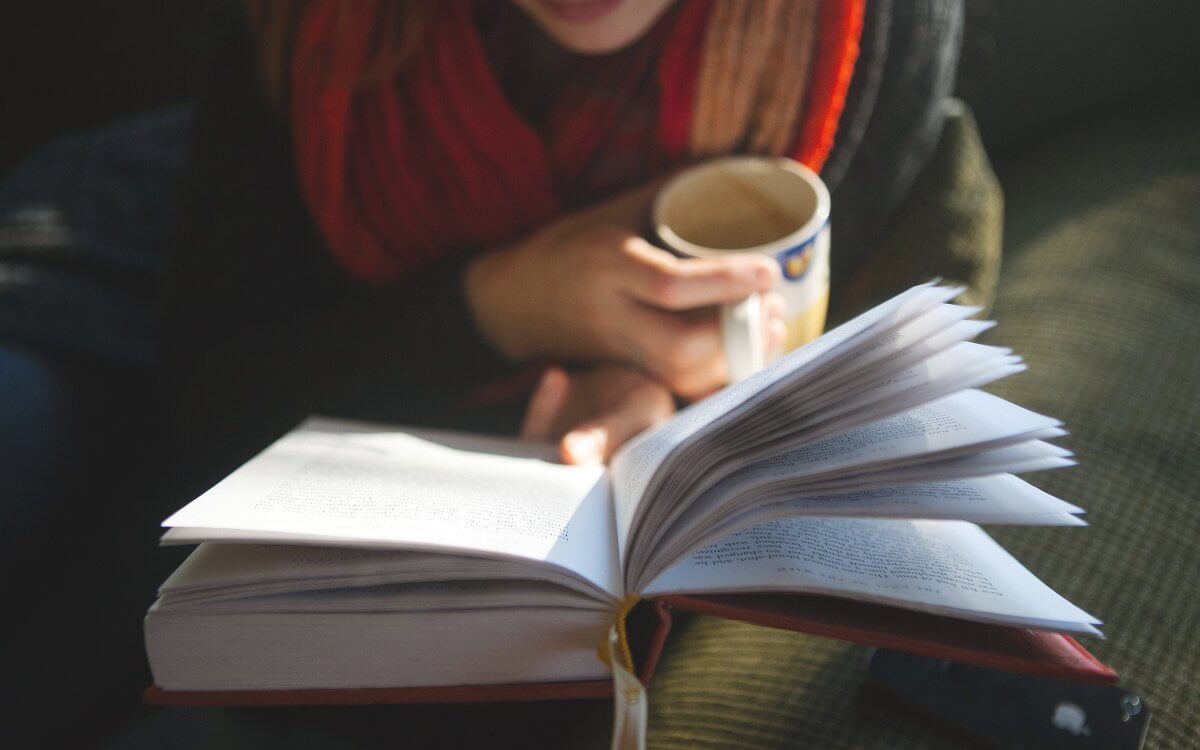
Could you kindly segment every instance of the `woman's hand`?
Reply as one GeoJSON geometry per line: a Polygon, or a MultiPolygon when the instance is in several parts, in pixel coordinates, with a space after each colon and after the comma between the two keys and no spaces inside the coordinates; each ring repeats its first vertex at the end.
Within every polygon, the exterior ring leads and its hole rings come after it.
{"type": "MultiPolygon", "coordinates": [[[[626,363],[651,373],[682,397],[695,398],[706,394],[728,381],[715,306],[771,289],[780,273],[772,259],[753,255],[734,255],[718,259],[681,259],[648,243],[640,235],[658,184],[652,184],[592,208],[564,217],[517,243],[481,256],[468,267],[465,284],[468,303],[483,335],[506,356],[518,361],[542,356],[565,361],[626,363]]],[[[765,308],[776,318],[766,324],[768,351],[782,343],[781,305],[774,299],[765,308]]]]}
{"type": "Polygon", "coordinates": [[[673,397],[665,386],[637,370],[608,364],[572,375],[557,367],[546,370],[531,399],[521,431],[522,438],[543,441],[558,441],[563,461],[573,464],[585,464],[607,461],[619,446],[638,433],[670,416],[674,410],[673,397]]]}

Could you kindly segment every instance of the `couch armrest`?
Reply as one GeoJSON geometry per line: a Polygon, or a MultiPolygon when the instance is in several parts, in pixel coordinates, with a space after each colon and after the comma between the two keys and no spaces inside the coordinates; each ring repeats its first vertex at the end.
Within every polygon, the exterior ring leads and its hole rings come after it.
{"type": "MultiPolygon", "coordinates": [[[[946,120],[936,151],[918,179],[900,213],[898,222],[882,245],[874,250],[842,283],[835,285],[830,320],[836,323],[919,282],[938,276],[967,287],[961,302],[990,306],[995,297],[1002,256],[1003,193],[985,152],[970,109],[957,100],[948,100],[945,106],[946,120]]],[[[833,248],[836,253],[837,243],[835,225],[833,248]]]]}

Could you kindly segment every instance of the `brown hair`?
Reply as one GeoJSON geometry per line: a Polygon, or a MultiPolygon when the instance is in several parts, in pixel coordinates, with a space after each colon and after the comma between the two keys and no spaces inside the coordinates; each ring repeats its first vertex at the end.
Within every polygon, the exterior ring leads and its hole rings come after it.
{"type": "Polygon", "coordinates": [[[753,153],[777,155],[786,153],[795,138],[807,87],[818,27],[819,0],[716,0],[705,31],[704,48],[689,132],[689,154],[699,157],[727,154],[739,149],[753,153]]]}
{"type": "MultiPolygon", "coordinates": [[[[689,134],[689,154],[699,157],[728,153],[737,150],[777,155],[785,153],[796,137],[818,32],[818,0],[715,0],[707,26],[689,134]]],[[[285,112],[292,46],[300,18],[309,5],[308,0],[243,0],[255,39],[258,73],[267,98],[281,112],[285,112]]],[[[353,84],[364,84],[394,76],[419,45],[435,0],[391,0],[373,5],[377,16],[370,25],[375,30],[363,75],[353,84]]],[[[340,0],[339,20],[363,9],[351,0],[340,0]]]]}

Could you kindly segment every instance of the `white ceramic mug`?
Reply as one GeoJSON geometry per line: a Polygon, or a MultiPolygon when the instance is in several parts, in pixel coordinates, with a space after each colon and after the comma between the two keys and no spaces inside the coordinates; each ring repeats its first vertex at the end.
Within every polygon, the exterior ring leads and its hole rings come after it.
{"type": "MultiPolygon", "coordinates": [[[[793,349],[822,334],[828,304],[831,197],[826,186],[813,171],[793,160],[781,157],[723,157],[691,168],[674,177],[660,190],[653,207],[653,223],[660,242],[682,256],[714,258],[736,253],[755,253],[770,256],[780,264],[782,279],[777,290],[785,300],[788,332],[786,348],[793,349]]],[[[759,294],[721,308],[721,327],[731,383],[743,379],[765,366],[763,319],[759,294]]]]}

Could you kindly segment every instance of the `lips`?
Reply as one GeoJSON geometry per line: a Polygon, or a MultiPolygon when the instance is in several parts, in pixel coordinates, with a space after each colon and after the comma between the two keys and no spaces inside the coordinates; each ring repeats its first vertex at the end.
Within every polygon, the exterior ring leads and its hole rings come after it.
{"type": "Polygon", "coordinates": [[[540,0],[540,4],[554,16],[563,21],[570,23],[587,23],[598,20],[616,9],[623,0],[540,0]]]}

